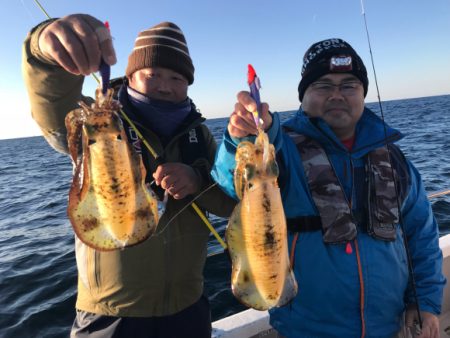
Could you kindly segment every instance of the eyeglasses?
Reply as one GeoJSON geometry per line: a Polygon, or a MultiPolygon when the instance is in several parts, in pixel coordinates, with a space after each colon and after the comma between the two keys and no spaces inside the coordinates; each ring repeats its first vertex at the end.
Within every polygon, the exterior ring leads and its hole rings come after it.
{"type": "Polygon", "coordinates": [[[345,96],[351,96],[357,94],[361,87],[362,83],[358,81],[351,81],[345,82],[339,84],[335,84],[327,82],[313,82],[310,86],[316,93],[322,96],[329,96],[334,93],[335,87],[337,87],[341,94],[345,96]]]}

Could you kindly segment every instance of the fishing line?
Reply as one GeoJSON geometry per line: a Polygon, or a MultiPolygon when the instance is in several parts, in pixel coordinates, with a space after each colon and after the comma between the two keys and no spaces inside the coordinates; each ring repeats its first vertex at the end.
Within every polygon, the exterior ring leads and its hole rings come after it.
{"type": "Polygon", "coordinates": [[[414,273],[410,250],[404,224],[402,215],[400,202],[399,200],[397,183],[394,174],[394,167],[393,169],[391,154],[388,146],[387,139],[387,129],[384,117],[379,90],[373,56],[370,40],[370,37],[368,27],[367,20],[364,7],[364,0],[361,0],[361,6],[365,27],[367,40],[369,48],[371,60],[372,68],[373,70],[379,105],[381,116],[383,122],[384,130],[385,142],[388,153],[389,162],[391,167],[391,172],[394,184],[394,188],[396,192],[396,199],[398,211],[399,223],[401,227],[404,240],[404,245],[406,253],[408,265],[409,275],[410,273],[411,286],[414,300],[415,300],[418,318],[419,326],[421,330],[423,325],[418,299],[416,283],[414,273]]]}
{"type": "Polygon", "coordinates": [[[21,0],[21,2],[23,6],[28,14],[32,21],[33,22],[37,21],[34,17],[30,10],[25,4],[24,0],[21,0]]]}
{"type": "MultiPolygon", "coordinates": [[[[164,232],[168,225],[179,215],[190,206],[190,204],[186,204],[185,206],[180,209],[177,213],[170,218],[163,228],[154,233],[153,237],[154,236],[157,236],[164,232]]],[[[191,202],[192,203],[194,202],[199,198],[205,193],[218,184],[217,183],[216,181],[215,183],[210,185],[192,199],[191,202]]]]}
{"type": "Polygon", "coordinates": [[[48,19],[52,19],[51,18],[44,8],[40,3],[38,0],[34,0],[37,5],[45,15],[48,19]]]}
{"type": "MultiPolygon", "coordinates": [[[[148,150],[155,159],[158,159],[159,157],[155,150],[150,145],[136,126],[123,110],[121,107],[120,112],[129,125],[132,127],[136,134],[143,143],[148,150]]],[[[198,215],[212,233],[217,240],[225,250],[227,246],[220,236],[200,209],[193,201],[190,205],[198,215]]],[[[52,19],[50,16],[38,0],[34,0],[34,1],[48,19],[52,19]]],[[[100,84],[100,80],[95,73],[91,73],[92,77],[96,80],[97,84],[100,84]]],[[[189,205],[186,205],[187,208],[189,205]]]]}

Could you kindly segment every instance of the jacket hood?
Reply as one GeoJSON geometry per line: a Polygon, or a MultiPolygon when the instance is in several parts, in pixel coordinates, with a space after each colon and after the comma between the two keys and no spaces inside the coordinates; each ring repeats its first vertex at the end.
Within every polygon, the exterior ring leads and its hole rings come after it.
{"type": "MultiPolygon", "coordinates": [[[[364,111],[356,126],[355,139],[355,143],[351,152],[352,156],[359,158],[366,154],[370,151],[387,143],[392,143],[397,141],[404,137],[398,130],[393,128],[388,125],[372,111],[369,108],[365,107],[364,111]]],[[[347,152],[347,148],[343,145],[329,126],[322,118],[311,118],[306,115],[304,111],[300,108],[295,115],[295,116],[283,123],[284,126],[294,131],[312,138],[317,141],[329,151],[343,151],[347,152]]]]}

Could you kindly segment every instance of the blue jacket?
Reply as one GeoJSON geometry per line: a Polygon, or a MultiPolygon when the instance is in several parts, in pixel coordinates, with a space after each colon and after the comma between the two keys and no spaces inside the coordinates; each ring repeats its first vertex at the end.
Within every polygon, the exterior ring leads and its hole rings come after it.
{"type": "MultiPolygon", "coordinates": [[[[399,331],[403,312],[407,304],[414,302],[410,287],[407,260],[401,228],[397,225],[397,239],[393,242],[385,242],[373,238],[363,231],[359,231],[356,240],[352,242],[352,253],[346,253],[346,244],[326,245],[323,241],[321,231],[305,232],[300,233],[295,248],[295,261],[294,270],[299,288],[298,294],[289,306],[270,310],[272,326],[285,337],[361,337],[363,322],[366,337],[391,337],[399,331]],[[359,254],[361,278],[358,267],[357,250],[359,254]],[[361,319],[361,306],[363,314],[361,319]]],[[[445,279],[442,274],[442,255],[439,245],[439,232],[419,174],[413,165],[407,160],[405,164],[411,178],[401,209],[405,231],[407,235],[413,263],[420,309],[436,314],[440,313],[442,297],[445,279]]],[[[383,121],[366,108],[356,127],[356,139],[351,152],[340,142],[326,123],[321,119],[310,119],[301,110],[291,119],[285,122],[286,127],[317,140],[325,149],[348,198],[353,201],[352,208],[356,210],[362,207],[362,196],[358,187],[363,186],[365,155],[372,150],[381,146],[385,141],[392,142],[403,137],[398,131],[387,126],[386,133],[383,121]]],[[[289,136],[282,131],[278,114],[273,114],[273,124],[268,132],[271,141],[282,156],[286,170],[283,178],[282,197],[286,218],[319,215],[311,196],[298,151],[289,136]]],[[[232,139],[227,131],[218,152],[212,174],[222,189],[235,198],[232,176],[235,163],[234,157],[236,145],[240,140],[232,139]]],[[[293,234],[289,234],[289,248],[292,246],[293,234]]]]}

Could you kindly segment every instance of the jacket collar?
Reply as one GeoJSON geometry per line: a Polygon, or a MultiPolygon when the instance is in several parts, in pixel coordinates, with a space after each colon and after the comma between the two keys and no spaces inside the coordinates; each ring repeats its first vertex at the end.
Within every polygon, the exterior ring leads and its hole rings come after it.
{"type": "MultiPolygon", "coordinates": [[[[387,143],[392,143],[404,137],[399,131],[389,126],[374,113],[369,108],[365,107],[364,111],[356,126],[356,134],[355,143],[351,152],[352,157],[359,158],[363,156],[372,150],[378,148],[387,143]]],[[[311,118],[306,115],[304,111],[300,108],[297,112],[294,117],[286,121],[283,125],[299,133],[312,138],[320,143],[327,151],[338,152],[349,152],[346,148],[340,141],[335,134],[324,120],[320,118],[311,118]]]]}
{"type": "MultiPolygon", "coordinates": [[[[134,113],[133,108],[128,98],[126,87],[126,83],[124,83],[118,91],[118,98],[129,118],[139,127],[151,132],[151,133],[156,135],[156,133],[152,131],[151,127],[149,126],[134,113]]],[[[205,119],[197,110],[195,104],[191,101],[191,111],[185,119],[176,130],[175,135],[170,139],[175,140],[180,134],[186,131],[194,128],[201,124],[205,119]]]]}

